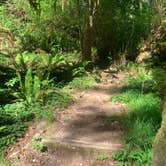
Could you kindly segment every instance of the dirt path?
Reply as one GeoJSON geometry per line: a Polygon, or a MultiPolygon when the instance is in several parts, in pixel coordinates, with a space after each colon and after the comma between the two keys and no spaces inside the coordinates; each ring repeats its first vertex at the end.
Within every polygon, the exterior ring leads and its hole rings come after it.
{"type": "MultiPolygon", "coordinates": [[[[58,113],[57,122],[48,127],[45,133],[42,135],[44,143],[45,141],[50,149],[46,152],[41,154],[31,151],[31,157],[27,160],[20,160],[18,165],[33,166],[114,166],[119,165],[109,157],[117,150],[122,148],[122,142],[121,138],[123,131],[121,124],[115,119],[125,111],[124,105],[110,102],[110,96],[120,93],[121,87],[122,86],[121,82],[124,75],[118,74],[116,79],[109,74],[101,83],[96,84],[94,88],[90,90],[83,91],[77,100],[66,109],[58,113]],[[101,155],[106,159],[102,161],[98,160],[101,155]]],[[[38,126],[42,129],[41,125],[38,126]]]]}

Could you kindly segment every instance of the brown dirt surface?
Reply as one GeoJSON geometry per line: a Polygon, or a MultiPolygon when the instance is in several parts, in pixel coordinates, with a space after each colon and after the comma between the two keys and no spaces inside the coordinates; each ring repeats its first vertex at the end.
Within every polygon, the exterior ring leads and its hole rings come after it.
{"type": "Polygon", "coordinates": [[[110,101],[110,97],[121,92],[122,85],[122,81],[124,78],[124,74],[119,73],[113,76],[111,73],[105,73],[102,77],[102,81],[93,86],[94,88],[88,90],[82,91],[75,101],[67,108],[57,113],[57,121],[51,124],[44,122],[39,122],[30,127],[24,139],[19,140],[17,144],[9,148],[8,158],[17,166],[116,166],[119,164],[110,157],[116,150],[123,148],[123,142],[121,138],[124,130],[122,124],[117,120],[125,111],[125,105],[121,103],[115,103],[110,101]],[[33,149],[28,146],[32,138],[35,134],[40,135],[42,139],[41,141],[47,144],[48,149],[44,152],[40,152],[33,149]],[[105,158],[99,160],[101,155],[105,158]]]}

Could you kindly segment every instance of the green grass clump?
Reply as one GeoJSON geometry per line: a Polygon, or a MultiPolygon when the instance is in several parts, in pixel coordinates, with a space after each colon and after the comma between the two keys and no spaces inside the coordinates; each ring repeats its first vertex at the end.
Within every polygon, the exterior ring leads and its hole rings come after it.
{"type": "Polygon", "coordinates": [[[147,151],[151,151],[152,149],[152,145],[153,141],[161,122],[161,116],[160,101],[159,97],[154,95],[155,94],[141,94],[136,91],[127,91],[118,96],[113,97],[113,101],[121,101],[126,103],[127,104],[128,112],[125,116],[121,117],[124,119],[119,122],[123,123],[123,124],[126,129],[126,131],[124,135],[124,139],[126,143],[130,148],[122,152],[121,156],[115,157],[120,161],[123,159],[124,164],[125,163],[134,163],[134,166],[135,165],[142,162],[142,164],[144,163],[148,164],[151,160],[152,155],[146,155],[147,151]]]}
{"type": "Polygon", "coordinates": [[[161,113],[160,102],[160,98],[156,95],[152,93],[146,94],[141,94],[139,91],[135,90],[129,90],[119,95],[115,96],[112,97],[112,101],[117,102],[123,102],[127,104],[127,106],[129,113],[128,113],[130,118],[134,118],[135,121],[138,117],[138,119],[146,121],[153,120],[153,123],[158,124],[161,120],[161,113]]]}
{"type": "Polygon", "coordinates": [[[119,95],[112,96],[111,99],[113,102],[125,102],[126,103],[132,101],[133,99],[137,99],[138,98],[140,94],[139,95],[138,91],[134,90],[131,90],[127,91],[119,95]]]}
{"type": "Polygon", "coordinates": [[[72,81],[68,84],[69,88],[77,88],[83,90],[89,89],[93,87],[96,82],[95,78],[91,76],[81,76],[83,77],[78,77],[74,79],[72,80],[74,81],[72,81]]]}
{"type": "Polygon", "coordinates": [[[132,128],[131,126],[128,132],[124,137],[127,143],[130,144],[130,145],[133,149],[138,148],[144,151],[146,151],[148,149],[152,148],[152,143],[154,139],[155,133],[156,135],[156,129],[158,128],[154,127],[153,123],[149,122],[142,121],[137,119],[133,124],[132,128]]]}
{"type": "Polygon", "coordinates": [[[131,166],[140,166],[144,165],[149,166],[152,164],[151,159],[152,153],[151,149],[146,151],[142,151],[141,149],[131,150],[128,146],[126,149],[121,151],[122,150],[117,151],[113,156],[113,159],[118,159],[119,163],[119,166],[124,166],[122,165],[131,166]]]}
{"type": "MultiPolygon", "coordinates": [[[[151,165],[152,153],[152,145],[156,134],[160,126],[162,118],[161,117],[161,106],[160,98],[153,90],[141,88],[142,86],[132,86],[133,81],[130,79],[128,83],[128,86],[122,94],[118,95],[112,97],[112,101],[118,102],[122,102],[126,103],[126,107],[128,110],[128,112],[120,118],[119,117],[120,121],[124,126],[125,130],[124,135],[124,139],[126,143],[126,148],[122,151],[118,151],[113,157],[119,161],[123,166],[124,164],[131,165],[145,165],[149,166],[151,165]]],[[[138,85],[142,82],[143,82],[139,77],[137,84],[138,85]]],[[[138,79],[135,77],[134,82],[138,79]]]]}
{"type": "Polygon", "coordinates": [[[153,122],[154,126],[155,124],[157,128],[159,124],[160,125],[161,118],[161,114],[160,99],[159,97],[151,94],[144,94],[146,95],[141,95],[136,99],[132,98],[134,99],[128,103],[129,113],[132,118],[137,119],[144,121],[148,121],[153,122]]]}
{"type": "Polygon", "coordinates": [[[45,143],[41,142],[41,137],[36,135],[37,136],[33,136],[32,140],[29,145],[30,147],[38,151],[39,151],[43,152],[47,150],[47,147],[45,143]]]}
{"type": "Polygon", "coordinates": [[[68,106],[68,105],[72,100],[72,96],[68,94],[70,94],[70,91],[69,90],[64,88],[60,89],[61,88],[57,88],[53,90],[50,90],[45,97],[44,100],[45,105],[49,106],[53,106],[55,108],[60,108],[58,107],[64,108],[68,106]]]}
{"type": "Polygon", "coordinates": [[[108,159],[108,157],[102,154],[97,156],[97,160],[103,161],[107,159],[108,159]]]}
{"type": "Polygon", "coordinates": [[[38,142],[34,141],[36,142],[31,142],[30,145],[30,147],[38,151],[39,151],[43,152],[46,151],[47,147],[44,143],[40,142],[38,142]]]}

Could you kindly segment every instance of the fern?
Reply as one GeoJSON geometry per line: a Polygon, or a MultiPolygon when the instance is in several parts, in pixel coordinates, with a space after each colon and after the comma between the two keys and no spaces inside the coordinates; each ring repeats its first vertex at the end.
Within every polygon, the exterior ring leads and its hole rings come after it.
{"type": "Polygon", "coordinates": [[[27,72],[25,77],[24,90],[24,94],[26,98],[26,99],[28,102],[29,103],[33,102],[32,101],[33,86],[32,70],[32,68],[29,68],[27,72]]]}
{"type": "Polygon", "coordinates": [[[38,78],[35,74],[34,79],[34,81],[33,85],[34,83],[33,88],[33,96],[36,101],[38,99],[40,94],[41,84],[39,77],[38,78]]]}
{"type": "Polygon", "coordinates": [[[34,77],[32,73],[32,68],[29,68],[27,72],[25,77],[24,88],[23,94],[25,98],[28,103],[29,104],[38,100],[40,94],[41,86],[41,82],[38,76],[34,75],[34,77]]]}

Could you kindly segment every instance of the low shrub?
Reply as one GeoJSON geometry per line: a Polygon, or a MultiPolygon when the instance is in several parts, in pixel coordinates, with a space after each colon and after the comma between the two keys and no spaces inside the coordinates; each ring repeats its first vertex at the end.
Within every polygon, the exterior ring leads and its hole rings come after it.
{"type": "Polygon", "coordinates": [[[0,109],[0,120],[1,118],[0,127],[0,152],[2,152],[6,149],[9,144],[11,144],[15,143],[16,139],[23,136],[25,132],[27,127],[26,126],[23,122],[26,121],[24,120],[30,116],[30,113],[29,113],[26,115],[25,115],[23,110],[16,110],[16,105],[14,104],[10,104],[12,105],[8,105],[5,107],[0,109]],[[11,114],[11,109],[13,109],[12,113],[11,114]]]}

